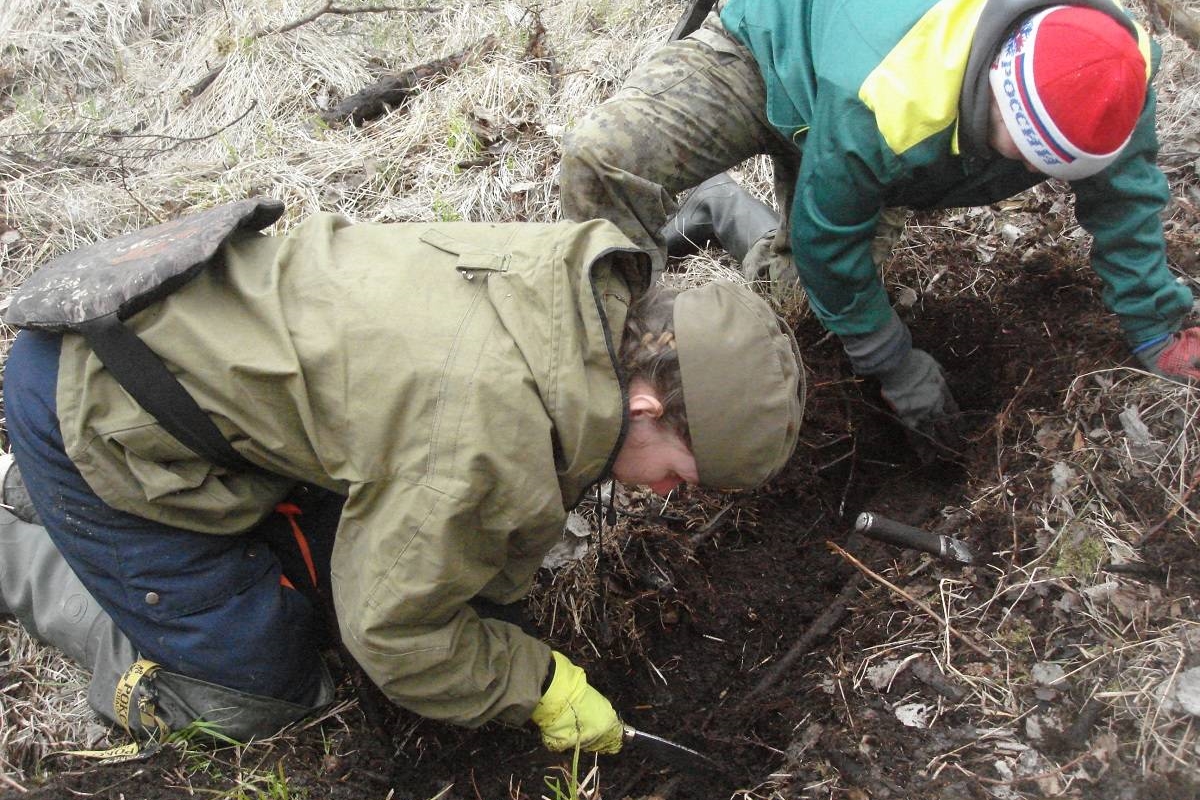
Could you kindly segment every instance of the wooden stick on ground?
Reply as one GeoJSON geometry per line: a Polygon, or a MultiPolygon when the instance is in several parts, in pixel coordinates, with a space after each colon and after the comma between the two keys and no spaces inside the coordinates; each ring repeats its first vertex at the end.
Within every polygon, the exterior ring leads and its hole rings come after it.
{"type": "Polygon", "coordinates": [[[331,109],[322,113],[322,117],[329,125],[335,125],[349,120],[356,124],[381,116],[390,109],[401,106],[413,94],[419,90],[422,82],[431,77],[445,75],[460,67],[471,58],[480,56],[496,49],[497,41],[495,36],[487,36],[472,47],[459,53],[410,68],[401,72],[387,75],[343,100],[331,109]]]}
{"type": "Polygon", "coordinates": [[[809,651],[813,645],[830,633],[841,621],[847,613],[847,607],[851,599],[858,594],[858,588],[863,576],[856,573],[848,580],[835,600],[812,622],[798,641],[763,676],[741,701],[743,705],[769,689],[798,659],[809,651]]]}
{"type": "Polygon", "coordinates": [[[1200,17],[1188,9],[1181,0],[1147,0],[1148,4],[1159,12],[1173,27],[1176,34],[1195,49],[1200,49],[1200,17]]]}
{"type": "Polygon", "coordinates": [[[969,637],[957,630],[925,603],[887,580],[867,567],[855,557],[834,542],[826,542],[831,550],[843,557],[863,573],[914,605],[945,628],[947,632],[979,655],[987,659],[991,658],[990,654],[984,650],[969,637]]]}

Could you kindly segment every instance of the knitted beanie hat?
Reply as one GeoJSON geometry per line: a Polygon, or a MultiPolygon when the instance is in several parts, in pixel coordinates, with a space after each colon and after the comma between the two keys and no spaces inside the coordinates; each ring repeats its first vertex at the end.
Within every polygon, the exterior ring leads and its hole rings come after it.
{"type": "Polygon", "coordinates": [[[1058,5],[1030,15],[1003,44],[988,73],[992,90],[1007,129],[1025,159],[1042,173],[1069,181],[1097,174],[1115,160],[1129,140],[1145,103],[1149,69],[1136,37],[1112,17],[1095,9],[1058,5]]]}

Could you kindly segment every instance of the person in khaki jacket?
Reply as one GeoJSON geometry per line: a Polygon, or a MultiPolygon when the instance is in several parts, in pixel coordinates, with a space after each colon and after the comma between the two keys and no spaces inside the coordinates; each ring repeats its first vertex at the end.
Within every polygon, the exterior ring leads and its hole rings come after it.
{"type": "Polygon", "coordinates": [[[183,445],[127,394],[80,335],[24,330],[12,346],[4,377],[7,423],[17,466],[4,477],[4,499],[25,521],[0,510],[0,608],[93,670],[91,700],[98,711],[135,731],[176,729],[202,716],[236,738],[263,736],[331,699],[330,682],[319,657],[320,607],[301,584],[329,589],[342,643],[390,700],[418,714],[467,726],[537,723],[547,747],[615,752],[622,741],[619,715],[571,660],[509,623],[475,611],[481,601],[508,605],[522,597],[584,492],[608,476],[665,493],[681,483],[733,488],[758,486],[780,470],[794,450],[803,409],[803,371],[794,338],[765,302],[743,287],[720,282],[681,291],[649,287],[649,260],[608,222],[545,224],[353,224],[319,213],[281,237],[241,232],[222,244],[218,261],[127,320],[251,468],[216,467],[183,445]],[[294,527],[307,557],[301,570],[289,569],[284,546],[294,527]]]}

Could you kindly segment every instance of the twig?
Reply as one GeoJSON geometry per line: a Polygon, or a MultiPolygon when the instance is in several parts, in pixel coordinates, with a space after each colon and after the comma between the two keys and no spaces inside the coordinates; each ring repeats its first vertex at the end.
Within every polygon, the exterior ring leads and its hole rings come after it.
{"type": "MultiPolygon", "coordinates": [[[[245,119],[256,106],[257,102],[252,100],[244,111],[234,119],[218,128],[206,133],[188,137],[165,134],[143,133],[126,133],[115,131],[95,131],[84,129],[50,130],[33,133],[0,134],[0,141],[15,139],[43,140],[60,138],[68,141],[88,137],[118,141],[125,139],[164,140],[171,144],[158,149],[145,148],[141,150],[112,150],[93,145],[85,148],[90,153],[97,153],[118,159],[135,158],[144,158],[165,154],[185,144],[203,141],[217,136],[245,119]]],[[[20,156],[40,164],[49,164],[49,160],[32,159],[21,153],[0,153],[4,157],[20,156]]],[[[65,161],[72,155],[71,151],[60,150],[51,157],[65,161]]],[[[85,147],[80,145],[81,151],[85,147]]]]}
{"type": "Polygon", "coordinates": [[[128,185],[126,174],[120,174],[120,184],[123,191],[152,219],[157,223],[163,223],[163,219],[156,214],[139,199],[128,185]]]}
{"type": "MultiPolygon", "coordinates": [[[[995,434],[995,445],[997,476],[1003,486],[1005,481],[1002,457],[1005,449],[1003,445],[1003,433],[1005,425],[1014,405],[1033,375],[1034,369],[1030,367],[1024,379],[1016,389],[1012,397],[1001,412],[996,415],[995,434]]],[[[1011,564],[1015,569],[1018,556],[1020,551],[1017,528],[1014,523],[1012,527],[1012,549],[1010,557],[1011,564]]],[[[982,440],[982,435],[978,438],[982,440]]]]}
{"type": "Polygon", "coordinates": [[[253,39],[268,35],[288,32],[309,23],[326,14],[337,15],[351,15],[361,13],[418,12],[432,13],[440,10],[440,8],[431,6],[416,6],[412,7],[396,6],[377,6],[354,8],[339,7],[333,5],[332,0],[328,0],[322,7],[308,15],[273,29],[269,28],[256,31],[253,35],[253,39]]]}
{"type": "Polygon", "coordinates": [[[527,11],[527,15],[532,15],[532,30],[529,43],[524,54],[525,60],[531,60],[543,67],[549,77],[550,84],[549,89],[551,95],[556,95],[560,87],[561,68],[554,56],[553,52],[547,41],[547,31],[541,18],[540,10],[535,8],[527,11]]]}
{"type": "Polygon", "coordinates": [[[0,772],[0,780],[18,792],[25,793],[29,790],[4,774],[0,772]]]}
{"type": "Polygon", "coordinates": [[[705,523],[696,532],[691,535],[689,540],[691,545],[695,547],[702,543],[713,535],[719,530],[728,514],[734,506],[734,502],[730,502],[719,510],[705,523]]]}
{"type": "Polygon", "coordinates": [[[1173,508],[1166,514],[1162,520],[1150,528],[1136,543],[1139,548],[1161,531],[1164,526],[1178,514],[1181,509],[1185,508],[1192,494],[1200,483],[1200,468],[1197,468],[1185,490],[1173,508]]]}
{"type": "Polygon", "coordinates": [[[1160,582],[1166,582],[1168,575],[1162,568],[1153,564],[1137,562],[1119,563],[1111,563],[1100,564],[1099,570],[1113,574],[1128,575],[1140,578],[1160,582]]]}
{"type": "MultiPolygon", "coordinates": [[[[430,6],[376,6],[357,8],[334,6],[332,0],[327,0],[322,6],[309,14],[274,28],[257,29],[245,38],[248,42],[271,35],[289,32],[314,21],[324,15],[351,15],[363,13],[412,12],[432,13],[441,9],[430,6]]],[[[215,80],[229,63],[227,58],[214,66],[208,73],[182,92],[185,104],[203,93],[215,80]]]]}
{"type": "Polygon", "coordinates": [[[867,567],[855,557],[834,542],[828,540],[827,544],[832,551],[840,555],[858,569],[871,578],[908,601],[943,626],[947,632],[982,657],[990,659],[991,655],[985,651],[969,637],[953,628],[948,621],[944,619],[925,603],[887,580],[867,567]]]}
{"type": "Polygon", "coordinates": [[[1025,377],[1001,412],[996,417],[995,435],[997,459],[997,473],[999,478],[1003,480],[1003,466],[1000,460],[1003,450],[1003,430],[1014,406],[1033,374],[1034,368],[1030,367],[1025,377]]]}

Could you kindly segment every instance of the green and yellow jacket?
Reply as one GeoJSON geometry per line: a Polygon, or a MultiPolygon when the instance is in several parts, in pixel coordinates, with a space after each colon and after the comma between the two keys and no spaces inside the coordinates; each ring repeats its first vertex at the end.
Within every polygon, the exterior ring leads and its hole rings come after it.
{"type": "Polygon", "coordinates": [[[526,593],[545,554],[559,539],[568,513],[588,486],[608,473],[626,428],[626,389],[615,362],[629,304],[648,285],[649,263],[610,223],[493,225],[484,223],[353,225],[334,215],[316,215],[284,237],[244,235],[225,246],[223,265],[207,269],[178,291],[134,316],[129,323],[163,360],[241,454],[270,474],[231,473],[200,460],[168,434],[120,388],[78,336],[64,336],[57,399],[65,448],[95,492],[114,507],[152,520],[216,535],[245,531],[263,518],[297,480],[323,486],[347,496],[332,557],[333,595],[345,645],[392,701],[425,716],[473,726],[492,719],[525,723],[539,699],[550,656],[548,646],[504,622],[477,617],[467,601],[513,602],[526,593]]]}
{"type": "MultiPolygon", "coordinates": [[[[880,212],[891,205],[924,209],[989,204],[1043,181],[1017,161],[1000,158],[986,145],[990,93],[986,72],[1004,37],[1018,19],[1046,3],[1033,0],[728,0],[720,16],[724,25],[755,56],[766,84],[768,120],[803,153],[791,211],[791,238],[797,264],[813,308],[826,327],[837,334],[864,334],[878,329],[889,317],[889,302],[869,253],[880,212]]],[[[1166,179],[1156,165],[1155,96],[1151,88],[1133,137],[1119,159],[1098,175],[1072,183],[1077,220],[1093,236],[1092,265],[1104,283],[1103,300],[1118,315],[1126,337],[1133,346],[1175,329],[1191,305],[1190,292],[1175,282],[1167,269],[1160,215],[1169,196],[1166,179]]],[[[1098,8],[1118,19],[1136,35],[1148,65],[1157,65],[1159,50],[1111,0],[1080,0],[1074,4],[1098,8]]]]}

